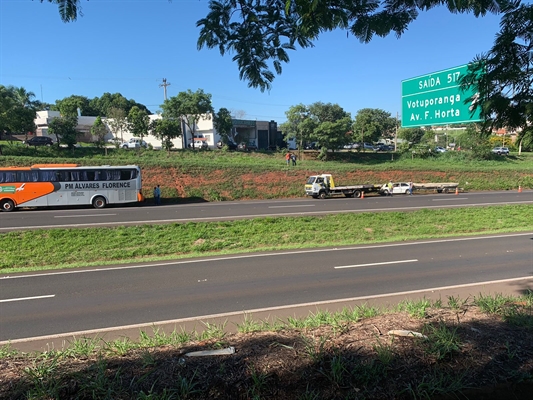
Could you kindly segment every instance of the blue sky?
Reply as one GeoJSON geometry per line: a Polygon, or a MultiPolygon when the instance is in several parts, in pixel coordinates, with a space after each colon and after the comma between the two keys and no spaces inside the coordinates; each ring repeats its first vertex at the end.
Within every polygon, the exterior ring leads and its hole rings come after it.
{"type": "Polygon", "coordinates": [[[490,50],[499,26],[499,17],[491,15],[480,18],[469,15],[453,15],[442,7],[421,14],[399,40],[393,35],[364,44],[340,31],[323,34],[313,48],[292,50],[289,55],[291,61],[283,66],[283,73],[276,78],[269,93],[247,87],[247,82],[239,81],[239,72],[230,55],[221,56],[218,50],[198,49],[196,45],[199,32],[195,22],[207,15],[208,0],[93,0],[81,2],[83,14],[76,22],[66,24],[61,22],[56,5],[28,0],[0,0],[0,85],[22,86],[36,95],[36,99],[51,103],[71,95],[82,95],[90,98],[116,92],[145,105],[155,113],[164,99],[163,88],[159,87],[164,77],[171,84],[167,89],[169,97],[177,95],[180,91],[202,89],[211,95],[215,110],[224,107],[242,114],[248,119],[285,121],[285,113],[290,106],[302,103],[307,105],[318,101],[336,103],[354,116],[361,108],[379,108],[401,116],[401,80],[469,63],[476,55],[490,50]]]}

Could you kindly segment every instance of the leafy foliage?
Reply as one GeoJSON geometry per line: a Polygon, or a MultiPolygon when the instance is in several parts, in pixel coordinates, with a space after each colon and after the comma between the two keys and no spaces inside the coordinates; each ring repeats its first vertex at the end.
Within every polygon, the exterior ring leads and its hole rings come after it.
{"type": "Polygon", "coordinates": [[[91,133],[96,140],[95,142],[97,146],[98,147],[102,147],[104,144],[105,135],[107,134],[107,128],[100,117],[97,117],[92,127],[91,128],[91,133]]]}
{"type": "Polygon", "coordinates": [[[309,107],[299,103],[298,105],[292,106],[285,113],[287,120],[286,122],[280,125],[280,127],[284,135],[286,142],[290,139],[296,139],[300,149],[304,148],[304,144],[311,141],[311,133],[314,127],[311,117],[309,107]]]}
{"type": "Polygon", "coordinates": [[[55,118],[49,122],[49,132],[56,136],[58,147],[61,143],[66,144],[69,149],[73,148],[77,141],[77,137],[81,134],[76,130],[77,124],[77,116],[68,115],[55,118]]]}
{"type": "Polygon", "coordinates": [[[233,137],[232,132],[233,122],[231,114],[229,110],[225,108],[220,108],[218,112],[213,116],[213,123],[215,128],[217,132],[221,137],[223,143],[227,143],[230,141],[235,141],[233,137]]]}
{"type": "MultiPolygon", "coordinates": [[[[196,92],[192,92],[190,89],[185,92],[181,92],[176,96],[167,99],[161,107],[163,111],[163,117],[180,121],[183,121],[188,129],[192,138],[194,138],[196,133],[197,125],[200,119],[209,120],[213,113],[213,109],[211,101],[211,95],[203,92],[203,90],[199,88],[196,92]]],[[[192,140],[193,145],[194,147],[194,140],[192,140]]]]}
{"type": "Polygon", "coordinates": [[[181,125],[179,121],[174,119],[163,118],[151,121],[150,128],[153,136],[154,136],[162,141],[163,148],[170,152],[173,146],[172,140],[181,136],[181,125]]]}
{"type": "Polygon", "coordinates": [[[136,137],[140,137],[141,141],[145,135],[147,135],[150,128],[150,119],[148,113],[144,110],[136,106],[135,106],[129,111],[127,120],[128,126],[129,131],[136,137]]]}
{"type": "Polygon", "coordinates": [[[108,115],[109,119],[106,121],[115,136],[117,144],[118,146],[118,139],[120,136],[120,141],[123,142],[123,131],[127,126],[127,113],[125,109],[116,107],[110,107],[108,110],[108,115]]]}
{"type": "Polygon", "coordinates": [[[397,122],[396,119],[392,117],[390,113],[380,109],[365,108],[360,110],[357,112],[353,126],[354,131],[353,136],[356,140],[354,141],[365,142],[374,142],[383,137],[393,137],[397,122]]]}
{"type": "Polygon", "coordinates": [[[501,21],[501,31],[497,36],[491,50],[486,54],[478,55],[469,68],[469,72],[462,81],[462,86],[475,85],[481,101],[477,103],[486,121],[483,131],[488,135],[496,128],[506,128],[519,131],[520,139],[526,148],[533,149],[533,33],[533,4],[523,5],[516,1],[512,1],[505,9],[505,13],[501,21]]]}
{"type": "Polygon", "coordinates": [[[6,86],[0,85],[0,135],[3,133],[13,133],[17,134],[22,133],[34,132],[36,129],[34,122],[36,114],[35,103],[32,101],[35,96],[33,92],[29,92],[23,87],[6,86]]]}

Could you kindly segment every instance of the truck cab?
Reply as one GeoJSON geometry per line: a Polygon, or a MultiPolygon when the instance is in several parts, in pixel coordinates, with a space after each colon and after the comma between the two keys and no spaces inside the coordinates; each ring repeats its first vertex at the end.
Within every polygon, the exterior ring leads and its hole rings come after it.
{"type": "Polygon", "coordinates": [[[317,175],[309,176],[305,185],[306,195],[311,196],[314,198],[324,198],[328,195],[331,188],[335,187],[332,176],[331,174],[323,174],[317,175]]]}

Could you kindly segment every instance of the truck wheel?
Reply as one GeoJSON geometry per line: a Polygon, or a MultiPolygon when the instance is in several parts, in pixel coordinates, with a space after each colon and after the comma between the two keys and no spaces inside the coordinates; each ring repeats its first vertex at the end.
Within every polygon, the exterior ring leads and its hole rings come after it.
{"type": "Polygon", "coordinates": [[[320,192],[318,197],[321,199],[325,199],[326,197],[326,193],[327,192],[324,191],[320,192]]]}
{"type": "Polygon", "coordinates": [[[355,191],[354,192],[353,197],[356,198],[360,198],[361,196],[361,191],[357,190],[355,191]]]}
{"type": "Polygon", "coordinates": [[[11,200],[7,199],[0,202],[0,209],[5,212],[10,212],[14,210],[14,202],[11,200]]]}

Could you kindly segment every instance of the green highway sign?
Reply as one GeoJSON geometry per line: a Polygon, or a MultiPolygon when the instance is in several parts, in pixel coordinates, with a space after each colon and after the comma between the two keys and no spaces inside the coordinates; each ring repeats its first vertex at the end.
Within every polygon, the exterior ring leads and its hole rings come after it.
{"type": "Polygon", "coordinates": [[[473,88],[462,92],[460,85],[460,79],[467,73],[468,65],[463,65],[457,67],[417,77],[402,81],[402,111],[401,126],[407,128],[438,125],[459,124],[482,121],[479,108],[472,113],[475,100],[465,105],[465,100],[473,96],[477,99],[473,88]]]}

